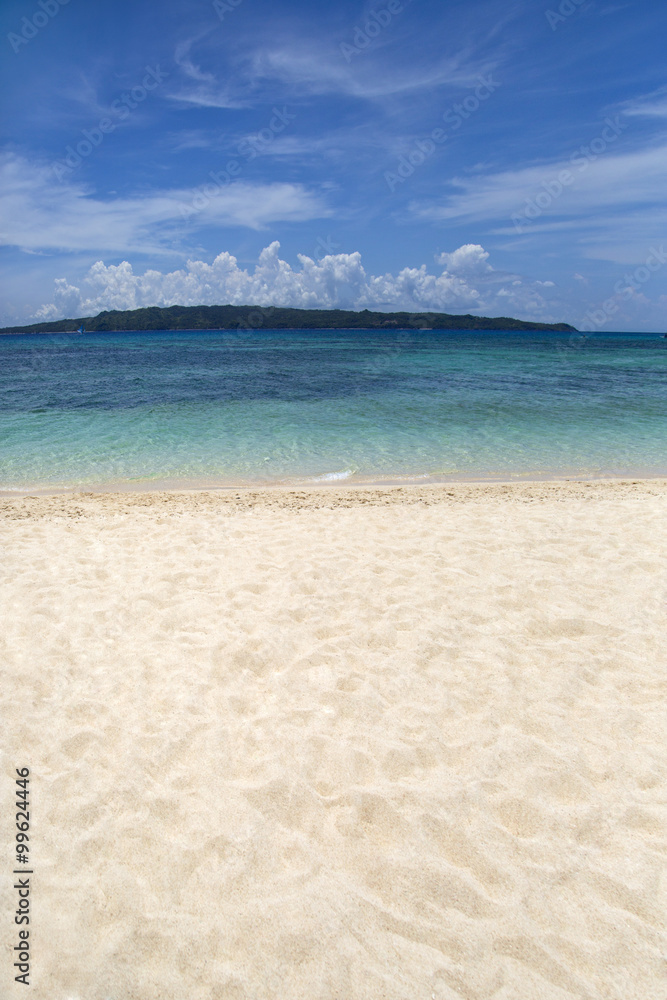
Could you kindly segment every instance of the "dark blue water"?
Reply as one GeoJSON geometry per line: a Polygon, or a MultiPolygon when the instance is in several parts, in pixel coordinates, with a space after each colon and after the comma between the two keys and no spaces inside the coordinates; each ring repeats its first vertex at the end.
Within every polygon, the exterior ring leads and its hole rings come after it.
{"type": "Polygon", "coordinates": [[[418,331],[262,331],[244,332],[159,332],[71,335],[12,335],[0,337],[0,489],[144,482],[225,484],[343,479],[644,475],[667,475],[667,341],[657,335],[598,334],[591,335],[418,331]]]}

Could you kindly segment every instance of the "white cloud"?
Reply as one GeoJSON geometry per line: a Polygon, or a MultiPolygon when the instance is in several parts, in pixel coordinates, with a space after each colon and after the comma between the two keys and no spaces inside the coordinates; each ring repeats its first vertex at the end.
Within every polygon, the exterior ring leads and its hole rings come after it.
{"type": "Polygon", "coordinates": [[[515,236],[519,233],[528,240],[548,233],[573,238],[590,258],[629,262],[646,255],[652,242],[664,239],[667,211],[664,206],[665,166],[667,159],[667,143],[627,153],[616,152],[613,145],[605,146],[601,128],[596,146],[589,140],[587,157],[579,149],[566,159],[490,174],[454,178],[451,183],[455,190],[438,202],[414,202],[409,206],[413,217],[436,222],[456,221],[486,225],[495,234],[515,236]],[[564,175],[568,177],[567,183],[561,182],[564,175]]]}
{"type": "Polygon", "coordinates": [[[663,86],[648,94],[639,96],[620,105],[623,114],[632,117],[644,117],[667,118],[667,86],[663,86]]]}
{"type": "Polygon", "coordinates": [[[232,84],[229,79],[223,84],[218,83],[214,74],[209,71],[205,71],[192,60],[191,51],[194,44],[202,40],[206,33],[189,39],[183,40],[175,47],[174,60],[180,70],[183,83],[166,96],[180,104],[198,107],[208,107],[229,109],[245,107],[245,102],[232,94],[232,84]]]}
{"type": "Polygon", "coordinates": [[[173,252],[173,239],[185,231],[206,226],[239,226],[259,230],[270,223],[304,221],[328,216],[330,211],[320,195],[297,183],[253,183],[240,179],[225,186],[203,177],[203,186],[208,180],[208,193],[202,193],[201,188],[156,190],[145,196],[121,197],[105,200],[96,196],[75,179],[58,181],[51,167],[36,164],[10,153],[0,156],[0,217],[2,221],[0,243],[25,250],[98,251],[157,253],[173,252]]]}
{"type": "Polygon", "coordinates": [[[436,258],[437,262],[453,273],[471,275],[489,274],[493,269],[488,262],[489,253],[480,246],[473,244],[467,244],[450,253],[443,252],[436,258]]]}
{"type": "Polygon", "coordinates": [[[377,276],[366,274],[359,252],[330,254],[318,260],[300,254],[298,269],[281,259],[277,240],[263,250],[253,271],[239,267],[236,257],[224,251],[210,264],[200,260],[190,260],[184,268],[165,273],[153,269],[137,275],[129,262],[108,266],[99,260],[77,286],[62,278],[56,280],[53,302],[38,309],[36,319],[90,315],[109,309],[125,310],[149,306],[216,304],[248,304],[318,308],[380,308],[453,311],[513,309],[528,318],[549,320],[547,304],[537,284],[494,270],[488,262],[488,254],[481,246],[467,245],[437,258],[442,270],[430,274],[425,265],[377,276]]]}
{"type": "Polygon", "coordinates": [[[240,108],[263,102],[336,94],[372,102],[381,102],[449,85],[457,88],[474,86],[481,75],[497,67],[499,59],[477,58],[472,44],[452,44],[453,33],[428,52],[422,47],[419,60],[406,59],[405,30],[411,20],[395,16],[384,30],[377,31],[379,22],[372,19],[371,33],[364,39],[364,17],[357,23],[350,23],[340,37],[333,31],[304,33],[293,24],[288,36],[284,29],[284,23],[272,26],[268,21],[258,26],[250,41],[241,39],[230,56],[234,70],[220,74],[220,40],[208,31],[182,41],[176,47],[174,56],[180,79],[168,97],[183,104],[198,107],[240,108]]]}
{"type": "MultiPolygon", "coordinates": [[[[275,86],[276,81],[301,93],[312,95],[339,93],[366,100],[375,100],[407,94],[426,89],[430,90],[448,84],[460,87],[470,86],[487,66],[467,65],[468,53],[459,53],[452,57],[440,57],[437,65],[427,66],[423,64],[399,65],[394,61],[382,61],[363,51],[363,58],[347,63],[338,50],[312,42],[307,44],[281,46],[257,51],[252,58],[252,77],[255,84],[259,81],[270,82],[275,86]]],[[[400,33],[395,40],[400,40],[400,33]]]]}

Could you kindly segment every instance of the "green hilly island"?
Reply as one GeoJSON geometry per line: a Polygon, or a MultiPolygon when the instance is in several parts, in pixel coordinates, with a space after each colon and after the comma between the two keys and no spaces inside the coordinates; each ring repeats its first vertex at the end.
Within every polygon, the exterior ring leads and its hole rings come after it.
{"type": "Polygon", "coordinates": [[[0,333],[59,333],[74,332],[82,325],[87,332],[110,332],[160,330],[179,330],[322,329],[374,329],[498,330],[576,332],[575,328],[565,323],[551,324],[527,322],[507,317],[492,318],[431,312],[384,312],[285,308],[244,305],[195,306],[185,307],[176,305],[166,308],[150,307],[124,311],[104,311],[93,317],[81,317],[0,329],[0,333]]]}

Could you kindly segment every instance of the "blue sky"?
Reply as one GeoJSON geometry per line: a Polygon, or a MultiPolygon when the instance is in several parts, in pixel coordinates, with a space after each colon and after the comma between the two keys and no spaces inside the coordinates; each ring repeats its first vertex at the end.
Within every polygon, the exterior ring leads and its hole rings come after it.
{"type": "Polygon", "coordinates": [[[434,309],[570,323],[593,330],[667,330],[667,85],[664,54],[667,18],[664,0],[501,0],[383,0],[315,5],[297,0],[178,0],[87,3],[81,0],[4,0],[1,17],[3,119],[0,204],[1,325],[148,305],[236,302],[321,307],[434,309]]]}

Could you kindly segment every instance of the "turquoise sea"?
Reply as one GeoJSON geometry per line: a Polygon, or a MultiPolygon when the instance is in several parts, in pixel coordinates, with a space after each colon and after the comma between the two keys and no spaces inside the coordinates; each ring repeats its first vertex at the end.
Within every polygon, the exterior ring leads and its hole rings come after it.
{"type": "Polygon", "coordinates": [[[667,340],[656,334],[589,334],[422,331],[260,331],[100,333],[77,335],[6,335],[0,337],[0,490],[68,488],[265,484],[349,481],[419,481],[459,479],[667,475],[667,340]]]}

